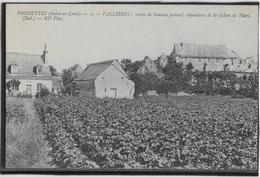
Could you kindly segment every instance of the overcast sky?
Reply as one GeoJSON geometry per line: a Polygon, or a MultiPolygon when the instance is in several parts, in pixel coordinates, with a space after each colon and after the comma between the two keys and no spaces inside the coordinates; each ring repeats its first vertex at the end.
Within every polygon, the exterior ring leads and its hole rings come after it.
{"type": "Polygon", "coordinates": [[[49,64],[54,66],[60,71],[64,68],[74,65],[76,63],[80,64],[83,68],[89,63],[112,59],[116,59],[129,58],[133,60],[142,60],[146,55],[154,59],[163,53],[170,54],[173,48],[174,43],[179,42],[206,44],[223,44],[235,51],[242,57],[251,56],[258,57],[258,18],[257,6],[253,6],[209,5],[140,5],[87,5],[80,4],[60,5],[24,5],[7,5],[7,34],[6,39],[8,52],[17,52],[37,54],[41,54],[46,42],[49,55],[49,64]],[[146,13],[150,12],[163,13],[216,13],[237,14],[241,13],[250,15],[250,18],[231,18],[175,17],[171,18],[167,17],[140,17],[130,16],[124,17],[98,16],[94,17],[86,16],[64,16],[62,21],[45,21],[41,20],[31,21],[23,21],[21,16],[16,13],[20,11],[36,10],[62,12],[66,12],[70,11],[75,12],[87,13],[91,12],[100,13],[111,11],[120,11],[134,13],[146,13]]]}

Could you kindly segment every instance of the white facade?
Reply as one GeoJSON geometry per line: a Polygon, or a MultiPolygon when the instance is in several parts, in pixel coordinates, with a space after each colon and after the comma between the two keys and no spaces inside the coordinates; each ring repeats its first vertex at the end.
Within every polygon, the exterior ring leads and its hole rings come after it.
{"type": "Polygon", "coordinates": [[[194,68],[193,70],[196,70],[203,71],[204,64],[206,64],[206,71],[224,71],[224,65],[228,64],[227,70],[232,71],[236,70],[238,66],[238,62],[240,62],[236,59],[232,59],[214,58],[198,58],[180,57],[176,57],[176,62],[180,62],[183,63],[184,68],[187,64],[192,63],[192,64],[194,68]]]}
{"type": "Polygon", "coordinates": [[[95,79],[95,93],[96,97],[105,98],[103,97],[122,98],[133,98],[133,97],[135,90],[135,86],[134,82],[129,79],[127,75],[118,62],[118,61],[115,60],[108,68],[95,79]]]}
{"type": "MultiPolygon", "coordinates": [[[[52,89],[52,80],[30,80],[22,79],[18,79],[20,82],[17,92],[19,93],[32,94],[30,95],[35,96],[38,91],[39,93],[39,89],[37,92],[37,86],[38,84],[42,84],[43,88],[45,86],[50,92],[52,89]]],[[[12,79],[6,79],[6,83],[11,80],[12,79]]]]}

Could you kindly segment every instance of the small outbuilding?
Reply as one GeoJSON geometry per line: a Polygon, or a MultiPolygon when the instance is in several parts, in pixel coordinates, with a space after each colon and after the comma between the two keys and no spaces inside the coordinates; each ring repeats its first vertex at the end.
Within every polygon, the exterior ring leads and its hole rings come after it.
{"type": "Polygon", "coordinates": [[[118,60],[108,60],[110,61],[106,61],[97,63],[89,64],[86,68],[75,80],[76,84],[78,85],[80,90],[79,95],[85,95],[94,96],[102,98],[106,97],[119,98],[133,98],[134,93],[135,89],[135,85],[133,81],[131,81],[129,77],[123,69],[120,64],[118,60]]]}

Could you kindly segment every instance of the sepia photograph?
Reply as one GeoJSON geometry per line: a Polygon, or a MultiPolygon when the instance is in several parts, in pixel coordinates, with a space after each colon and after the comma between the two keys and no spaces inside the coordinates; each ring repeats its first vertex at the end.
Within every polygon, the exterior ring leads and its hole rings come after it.
{"type": "Polygon", "coordinates": [[[2,3],[3,40],[2,44],[2,91],[1,150],[2,172],[58,172],[113,172],[138,172],[145,175],[151,172],[173,174],[179,173],[192,174],[240,174],[258,175],[259,125],[258,59],[259,55],[259,3],[160,3],[2,3]]]}

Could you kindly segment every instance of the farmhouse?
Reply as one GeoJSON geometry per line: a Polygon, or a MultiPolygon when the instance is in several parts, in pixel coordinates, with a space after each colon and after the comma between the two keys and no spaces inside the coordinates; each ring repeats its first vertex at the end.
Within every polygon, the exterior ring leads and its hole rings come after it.
{"type": "Polygon", "coordinates": [[[174,61],[183,63],[184,66],[188,64],[188,63],[192,63],[194,68],[194,70],[198,70],[201,71],[206,68],[206,71],[232,71],[237,70],[237,68],[239,64],[240,59],[241,59],[236,52],[228,48],[224,45],[199,44],[185,43],[176,43],[171,54],[171,57],[174,61]]]}
{"type": "Polygon", "coordinates": [[[45,44],[45,47],[42,55],[36,55],[20,53],[6,52],[6,84],[8,92],[15,95],[19,93],[25,94],[29,94],[33,96],[43,87],[45,87],[51,91],[52,89],[52,78],[49,67],[48,62],[48,52],[45,44]]]}
{"type": "Polygon", "coordinates": [[[80,90],[80,95],[85,95],[94,96],[102,98],[106,97],[119,98],[133,98],[135,86],[134,82],[131,81],[126,73],[122,68],[118,60],[110,60],[108,61],[101,62],[99,63],[95,63],[88,65],[84,71],[75,79],[76,84],[79,86],[80,90]]]}

